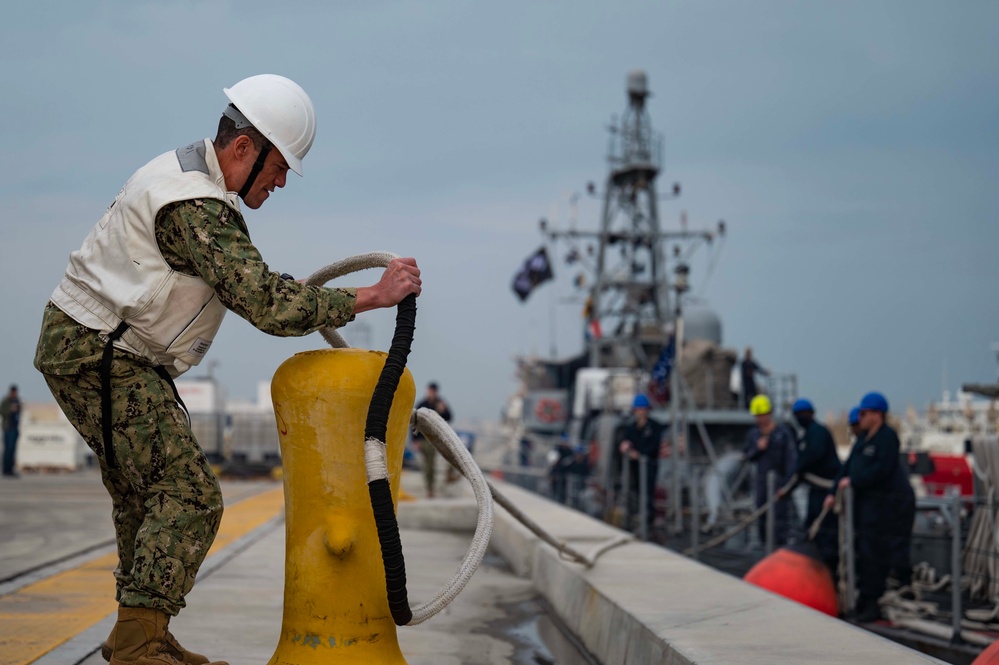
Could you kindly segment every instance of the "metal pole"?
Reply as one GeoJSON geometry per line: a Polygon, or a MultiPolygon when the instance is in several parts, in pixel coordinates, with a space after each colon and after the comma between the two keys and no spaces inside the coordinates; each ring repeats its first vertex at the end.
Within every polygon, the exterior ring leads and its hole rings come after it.
{"type": "Polygon", "coordinates": [[[614,508],[617,504],[618,497],[613,488],[612,475],[609,470],[605,475],[610,481],[605,483],[606,490],[602,495],[602,508],[605,522],[613,524],[613,518],[614,508]]]}
{"type": "Polygon", "coordinates": [[[630,486],[630,458],[626,455],[622,455],[621,492],[621,497],[623,520],[622,528],[629,530],[631,516],[630,509],[630,499],[631,495],[630,486]]]}
{"type": "Polygon", "coordinates": [[[843,509],[845,513],[845,534],[846,588],[847,607],[845,613],[852,612],[856,604],[856,582],[854,532],[853,515],[854,517],[853,504],[854,500],[852,486],[847,486],[844,491],[844,502],[843,509]]]}
{"type": "Polygon", "coordinates": [[[769,506],[766,512],[766,551],[768,555],[774,551],[775,547],[775,505],[772,501],[776,490],[776,472],[771,470],[767,474],[767,499],[769,506]]]}
{"type": "Polygon", "coordinates": [[[639,535],[642,541],[648,540],[648,515],[647,500],[649,495],[648,478],[647,472],[648,468],[648,463],[645,455],[639,455],[639,505],[638,510],[640,522],[639,529],[639,535]]]}
{"type": "MultiPolygon", "coordinates": [[[[714,387],[713,383],[714,375],[713,368],[706,368],[705,372],[706,402],[705,407],[708,409],[714,409],[714,387]]],[[[697,408],[695,404],[693,408],[697,408]]]]}
{"type": "Polygon", "coordinates": [[[959,491],[955,491],[951,498],[951,527],[952,535],[951,558],[951,571],[952,602],[953,614],[952,624],[953,632],[951,640],[952,645],[964,642],[961,633],[961,624],[963,616],[961,589],[961,581],[962,577],[961,562],[962,547],[961,542],[961,513],[962,505],[959,491]]]}
{"type": "MultiPolygon", "coordinates": [[[[680,533],[683,529],[683,506],[680,485],[680,388],[679,366],[676,361],[677,356],[676,347],[676,333],[674,332],[673,341],[673,367],[669,374],[669,401],[670,413],[669,417],[670,441],[670,459],[672,467],[670,477],[670,498],[673,505],[673,533],[680,533]]],[[[677,319],[680,315],[680,309],[678,305],[676,311],[677,319]]]]}
{"type": "Polygon", "coordinates": [[[696,561],[698,557],[697,550],[699,546],[700,522],[699,480],[696,473],[691,472],[689,477],[690,487],[690,497],[692,521],[691,530],[691,547],[694,552],[693,557],[696,561]]]}
{"type": "Polygon", "coordinates": [[[675,310],[674,349],[674,357],[673,366],[670,373],[671,380],[670,397],[671,414],[672,464],[672,498],[674,517],[674,533],[682,533],[682,492],[680,470],[680,459],[679,440],[681,431],[679,414],[680,392],[680,384],[679,377],[682,342],[682,320],[681,297],[677,293],[675,310]]]}

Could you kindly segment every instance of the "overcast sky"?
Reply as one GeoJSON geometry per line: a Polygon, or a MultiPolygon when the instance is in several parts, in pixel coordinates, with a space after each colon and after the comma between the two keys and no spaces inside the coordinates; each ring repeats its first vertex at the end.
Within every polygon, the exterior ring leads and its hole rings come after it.
{"type": "MultiPolygon", "coordinates": [[[[494,418],[514,388],[513,357],[520,353],[578,352],[582,337],[579,307],[560,304],[573,275],[557,265],[558,277],[521,305],[510,291],[511,275],[541,243],[536,220],[567,218],[567,196],[605,177],[606,123],[625,108],[625,75],[637,67],[649,72],[651,120],[665,138],[663,185],[680,180],[684,196],[660,209],[665,228],[676,228],[682,209],[694,224],[728,223],[729,236],[709,284],[703,264],[695,264],[690,280],[723,319],[725,346],[753,346],[761,363],[777,371],[798,372],[800,389],[822,412],[850,408],[867,390],[880,389],[899,409],[938,398],[945,364],[950,386],[996,378],[993,343],[999,341],[999,3],[893,1],[782,2],[393,2],[57,2],[38,0],[9,6],[0,25],[0,272],[4,285],[0,324],[0,382],[18,382],[26,400],[51,400],[32,361],[43,306],[74,251],[132,172],[160,153],[212,134],[226,101],[221,89],[255,73],[280,73],[300,82],[317,104],[318,136],[303,168],[258,211],[245,211],[252,238],[273,269],[302,277],[342,257],[376,249],[417,257],[425,275],[410,366],[419,385],[437,379],[458,417],[494,418]]],[[[209,355],[232,396],[249,398],[286,357],[325,344],[318,335],[298,340],[270,338],[230,314],[209,355]]],[[[389,345],[393,316],[365,315],[376,349],[389,345]]],[[[580,226],[598,225],[599,201],[580,205],[580,226]]],[[[374,271],[343,283],[373,283],[374,271]]]]}

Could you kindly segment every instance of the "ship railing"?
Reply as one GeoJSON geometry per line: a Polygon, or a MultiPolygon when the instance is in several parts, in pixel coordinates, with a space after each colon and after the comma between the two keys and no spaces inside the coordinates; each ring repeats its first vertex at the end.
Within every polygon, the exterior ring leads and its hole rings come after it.
{"type": "MultiPolygon", "coordinates": [[[[915,500],[916,538],[903,506],[913,505],[911,493],[866,490],[858,503],[855,491],[845,489],[840,519],[828,515],[822,526],[832,528],[840,561],[839,578],[843,578],[841,604],[847,616],[855,606],[861,580],[870,578],[872,569],[883,571],[890,591],[880,599],[884,612],[909,627],[930,620],[938,630],[950,630],[952,641],[984,639],[975,630],[999,629],[999,547],[994,536],[977,532],[976,521],[995,523],[999,502],[993,493],[981,492],[974,497],[961,496],[957,491],[942,497],[923,497],[915,500]],[[862,511],[887,509],[894,525],[886,528],[884,519],[871,520],[862,511]],[[920,617],[912,617],[912,593],[917,594],[920,617]],[[892,591],[891,580],[908,585],[910,590],[892,591]]],[[[684,534],[670,533],[666,507],[672,487],[663,471],[666,464],[642,456],[613,470],[607,487],[598,487],[585,472],[557,475],[546,469],[509,466],[493,469],[509,481],[605,520],[648,541],[677,544],[679,536],[689,538],[689,551],[696,554],[703,539],[709,534],[727,533],[733,522],[708,528],[704,478],[697,468],[684,472],[684,534]]],[[[747,565],[789,542],[807,539],[807,487],[804,483],[786,499],[789,504],[785,518],[771,502],[780,481],[774,474],[766,482],[769,508],[740,535],[725,540],[727,557],[744,553],[747,565]]],[[[733,502],[732,519],[752,511],[754,501],[745,497],[733,502]]]]}
{"type": "Polygon", "coordinates": [[[797,375],[793,373],[771,373],[764,382],[766,393],[770,398],[773,405],[775,415],[780,418],[786,418],[790,416],[793,403],[798,397],[797,375]]]}

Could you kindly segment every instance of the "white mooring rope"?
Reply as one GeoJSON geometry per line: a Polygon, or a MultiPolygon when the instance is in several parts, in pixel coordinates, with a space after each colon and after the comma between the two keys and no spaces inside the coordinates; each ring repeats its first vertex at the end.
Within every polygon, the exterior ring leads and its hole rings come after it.
{"type": "Polygon", "coordinates": [[[439,414],[427,407],[413,411],[412,423],[416,430],[422,433],[471,483],[478,507],[477,523],[470,547],[453,577],[430,602],[413,609],[413,619],[406,625],[416,625],[425,621],[446,607],[460,592],[480,564],[486,552],[493,527],[493,509],[490,491],[479,467],[457,434],[439,414]]]}

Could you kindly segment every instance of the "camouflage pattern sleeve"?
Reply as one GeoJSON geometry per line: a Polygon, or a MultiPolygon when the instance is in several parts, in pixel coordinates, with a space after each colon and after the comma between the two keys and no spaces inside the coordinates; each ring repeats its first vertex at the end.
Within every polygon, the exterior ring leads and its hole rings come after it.
{"type": "Polygon", "coordinates": [[[178,272],[201,277],[215,292],[224,305],[262,331],[277,336],[302,336],[324,327],[339,327],[351,320],[356,299],[356,289],[307,286],[291,280],[282,279],[278,273],[271,271],[251,241],[242,216],[221,201],[213,199],[196,199],[171,204],[161,209],[157,216],[155,228],[157,242],[167,263],[178,272]]]}

